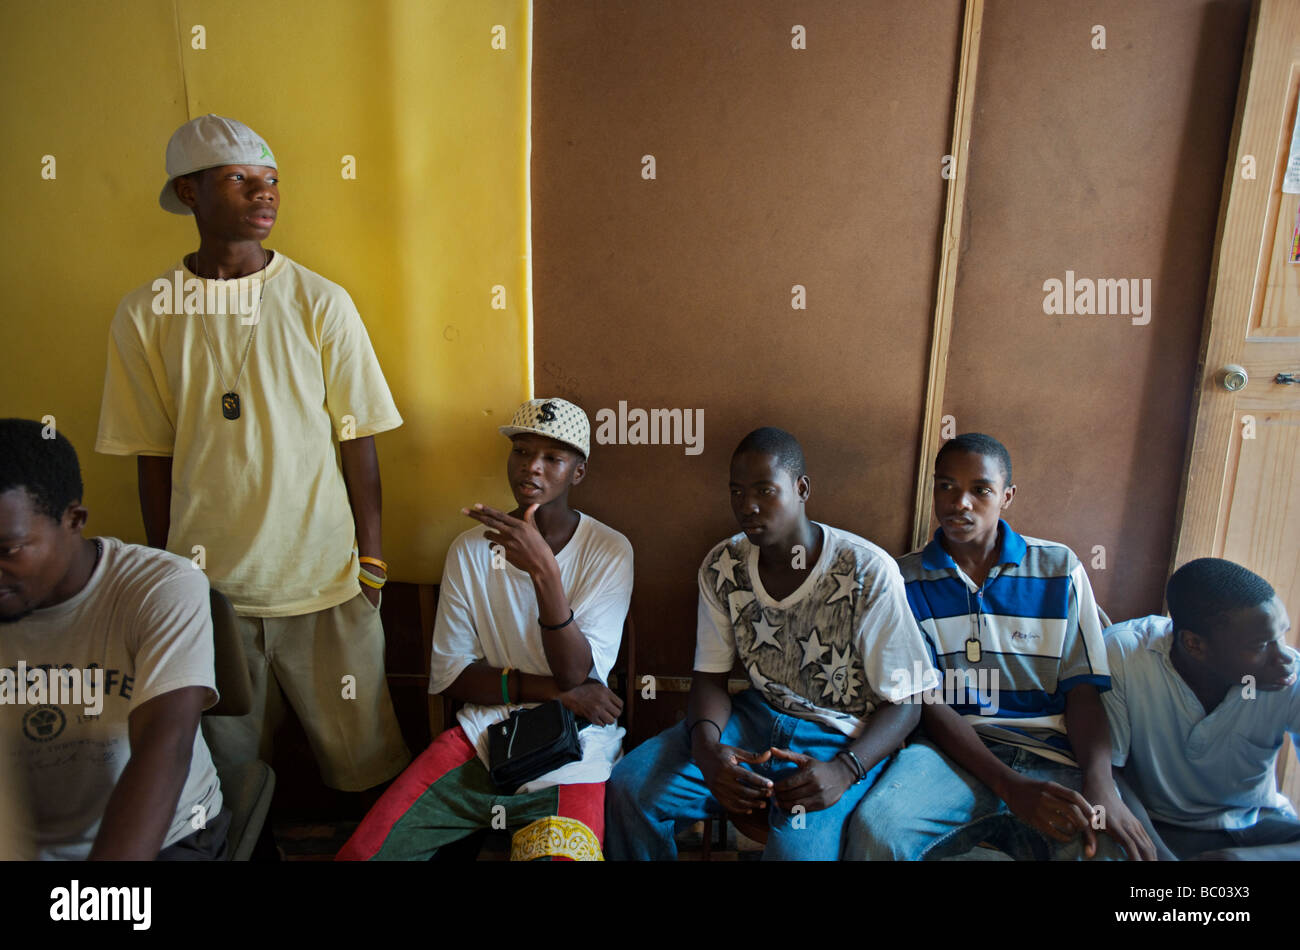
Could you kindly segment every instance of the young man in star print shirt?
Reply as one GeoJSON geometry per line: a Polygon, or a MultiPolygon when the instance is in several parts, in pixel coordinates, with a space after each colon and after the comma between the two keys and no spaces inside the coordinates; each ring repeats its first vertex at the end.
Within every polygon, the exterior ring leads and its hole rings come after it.
{"type": "Polygon", "coordinates": [[[921,720],[926,737],[908,744],[852,818],[847,858],[878,860],[918,860],[960,855],[987,841],[1018,859],[1155,858],[1154,848],[1138,820],[1120,798],[1110,770],[1110,738],[1100,693],[1111,688],[1098,608],[1082,564],[1067,546],[1018,535],[1000,517],[1015,495],[1009,454],[1001,443],[985,434],[959,434],[940,449],[934,464],[934,512],[941,526],[925,549],[899,559],[909,604],[945,677],[943,692],[926,697],[921,720]],[[906,795],[881,795],[884,787],[909,789],[906,795]]]}
{"type": "Polygon", "coordinates": [[[612,859],[674,859],[676,827],[727,811],[768,814],[770,830],[763,859],[839,859],[843,847],[846,820],[919,718],[920,706],[901,702],[938,681],[908,606],[897,566],[882,549],[856,535],[809,520],[804,508],[811,490],[800,445],[790,433],[765,427],[748,434],[733,454],[730,477],[731,506],[743,532],[716,545],[701,566],[695,669],[687,719],[637,748],[616,767],[607,790],[606,853],[612,859]],[[730,698],[726,680],[738,657],[753,687],[730,698]]]}

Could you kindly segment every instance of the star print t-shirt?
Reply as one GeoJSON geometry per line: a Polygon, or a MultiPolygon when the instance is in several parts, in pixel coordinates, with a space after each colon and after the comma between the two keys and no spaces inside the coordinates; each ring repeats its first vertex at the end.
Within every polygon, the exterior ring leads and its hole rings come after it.
{"type": "Polygon", "coordinates": [[[787,714],[819,722],[852,737],[860,734],[867,716],[884,701],[897,702],[937,685],[938,677],[907,603],[902,577],[893,558],[876,545],[856,535],[820,524],[823,535],[822,552],[801,585],[789,597],[776,601],[764,590],[758,568],[759,549],[741,532],[712,548],[698,572],[699,598],[695,671],[712,673],[729,672],[738,656],[751,682],[769,704],[787,714]]]}

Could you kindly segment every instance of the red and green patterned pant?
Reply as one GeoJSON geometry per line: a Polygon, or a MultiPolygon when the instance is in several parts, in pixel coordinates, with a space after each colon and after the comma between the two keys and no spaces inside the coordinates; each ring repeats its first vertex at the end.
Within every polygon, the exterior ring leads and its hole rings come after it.
{"type": "Polygon", "coordinates": [[[459,725],[442,733],[388,788],[338,854],[336,860],[428,860],[441,847],[485,828],[514,830],[512,858],[599,859],[604,827],[604,783],[561,785],[517,795],[502,794],[492,783],[487,770],[459,725]]]}

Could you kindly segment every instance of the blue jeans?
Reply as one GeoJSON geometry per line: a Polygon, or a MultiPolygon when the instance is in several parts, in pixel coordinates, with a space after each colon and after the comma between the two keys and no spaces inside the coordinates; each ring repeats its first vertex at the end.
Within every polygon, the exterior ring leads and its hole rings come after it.
{"type": "MultiPolygon", "coordinates": [[[[617,764],[606,787],[605,855],[609,860],[672,860],[676,858],[675,832],[691,823],[723,813],[692,758],[690,736],[683,721],[637,747],[617,764]]],[[[847,736],[814,722],[779,713],[750,689],[732,697],[732,713],[722,732],[721,743],[758,753],[777,746],[827,761],[851,743],[847,736]]],[[[836,803],[827,809],[796,814],[785,811],[768,801],[770,834],[763,855],[764,860],[839,860],[843,851],[846,821],[883,769],[887,759],[871,770],[863,781],[850,786],[836,803]]],[[[769,762],[753,770],[775,781],[798,768],[793,763],[769,762]]]]}
{"type": "Polygon", "coordinates": [[[1213,852],[1215,857],[1243,860],[1255,859],[1252,850],[1273,845],[1295,844],[1300,841],[1300,820],[1275,808],[1261,809],[1257,823],[1247,828],[1236,829],[1202,830],[1184,828],[1153,819],[1152,824],[1159,837],[1178,860],[1191,860],[1200,855],[1213,852]]]}
{"type": "MultiPolygon", "coordinates": [[[[1064,843],[1051,839],[1017,818],[989,787],[948,758],[926,739],[916,739],[896,755],[892,764],[851,818],[846,858],[852,860],[931,860],[963,854],[986,841],[1018,860],[1084,860],[1082,835],[1064,843]]],[[[1056,763],[1035,754],[1000,743],[988,745],[991,752],[1016,772],[1036,780],[1051,781],[1080,792],[1084,776],[1078,768],[1056,763]]],[[[1125,852],[1113,838],[1099,831],[1095,860],[1122,860],[1125,852]]]]}

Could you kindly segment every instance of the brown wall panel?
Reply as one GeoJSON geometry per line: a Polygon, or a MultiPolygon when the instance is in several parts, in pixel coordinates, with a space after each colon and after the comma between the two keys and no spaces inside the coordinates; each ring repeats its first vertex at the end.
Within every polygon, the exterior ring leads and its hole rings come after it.
{"type": "Polygon", "coordinates": [[[746,431],[766,423],[789,428],[805,444],[813,485],[810,515],[865,535],[898,554],[907,545],[945,191],[940,169],[950,129],[962,9],[956,0],[920,3],[586,2],[539,0],[534,7],[533,216],[536,393],[572,397],[593,416],[603,407],[704,409],[704,452],[688,457],[680,446],[593,445],[589,482],[576,490],[574,503],[627,534],[636,552],[635,614],[642,672],[685,673],[693,658],[696,569],[710,545],[735,531],[726,489],[729,454],[746,431]],[[791,310],[793,284],[807,287],[807,311],[791,310]],[[655,156],[657,180],[641,179],[641,157],[655,156]],[[791,49],[791,28],[807,28],[807,50],[791,49]]]}
{"type": "MultiPolygon", "coordinates": [[[[733,529],[725,492],[726,462],[738,438],[757,424],[784,425],[804,440],[814,484],[812,516],[857,531],[899,554],[906,548],[945,195],[938,164],[948,148],[962,13],[960,3],[608,3],[540,0],[535,4],[533,206],[536,392],[573,397],[592,415],[625,399],[631,407],[705,409],[705,451],[691,458],[671,446],[594,446],[590,478],[575,503],[627,533],[637,554],[635,609],[642,672],[678,673],[689,669],[693,645],[695,570],[706,548],[733,529]],[[790,310],[790,286],[808,286],[808,311],[790,310]],[[808,50],[789,48],[793,24],[808,28],[808,50]],[[639,177],[644,154],[656,156],[657,181],[639,177]]],[[[1089,563],[1095,544],[1106,548],[1107,567],[1090,571],[1103,605],[1116,618],[1158,610],[1168,562],[1215,225],[1249,9],[1248,0],[1160,0],[1072,3],[990,0],[985,12],[967,203],[945,403],[960,430],[989,431],[1009,444],[1021,491],[1009,515],[1019,531],[1068,543],[1089,563]],[[1152,278],[1151,324],[1136,327],[1124,316],[1049,316],[1043,312],[1043,281],[1070,271],[1089,278],[1152,278]],[[1093,25],[1106,27],[1106,50],[1092,48],[1093,25]]],[[[679,701],[637,712],[639,734],[666,722],[679,701]]]]}
{"type": "Polygon", "coordinates": [[[1250,6],[1248,0],[1115,0],[1070,4],[1023,0],[990,0],[986,6],[968,189],[965,246],[960,262],[945,405],[960,431],[985,431],[1002,439],[1011,450],[1019,491],[1008,518],[1019,531],[1068,543],[1085,562],[1102,605],[1115,620],[1160,610],[1170,553],[1215,229],[1250,6]],[[1067,269],[1088,278],[1151,278],[1151,323],[1138,327],[1126,316],[1045,315],[1043,281],[1065,279],[1067,269]],[[1106,50],[1091,48],[1093,25],[1106,27],[1106,50]],[[1105,546],[1106,570],[1092,569],[1093,546],[1105,546]]]}

